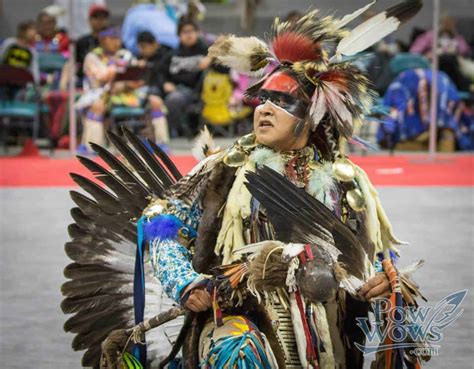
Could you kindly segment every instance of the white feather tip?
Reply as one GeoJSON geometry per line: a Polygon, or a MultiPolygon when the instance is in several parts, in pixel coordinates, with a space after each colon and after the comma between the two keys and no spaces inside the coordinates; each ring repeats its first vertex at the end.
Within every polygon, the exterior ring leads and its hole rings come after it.
{"type": "Polygon", "coordinates": [[[198,135],[195,139],[192,151],[193,156],[198,160],[202,160],[211,155],[219,151],[221,147],[216,147],[215,143],[211,134],[206,126],[205,126],[198,135]]]}

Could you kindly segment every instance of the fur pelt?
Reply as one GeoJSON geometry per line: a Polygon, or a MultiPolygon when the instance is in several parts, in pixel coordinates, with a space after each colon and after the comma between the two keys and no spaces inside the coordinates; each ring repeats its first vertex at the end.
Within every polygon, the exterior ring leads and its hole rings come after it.
{"type": "Polygon", "coordinates": [[[221,225],[222,219],[220,212],[226,201],[227,197],[235,178],[235,172],[236,168],[229,167],[222,163],[215,167],[210,176],[207,183],[207,188],[202,200],[203,214],[198,229],[198,235],[195,244],[195,253],[193,257],[193,268],[199,273],[208,273],[211,268],[220,264],[217,256],[214,252],[214,248],[221,225]]]}
{"type": "Polygon", "coordinates": [[[206,321],[209,317],[210,313],[208,312],[197,313],[194,318],[189,328],[186,333],[184,340],[182,349],[183,359],[183,369],[195,369],[199,367],[199,341],[202,330],[206,321]]]}
{"type": "Polygon", "coordinates": [[[271,292],[276,290],[279,287],[285,286],[288,269],[288,263],[282,261],[282,256],[283,248],[272,245],[265,248],[252,259],[249,265],[249,270],[248,283],[252,290],[259,291],[271,292]]]}

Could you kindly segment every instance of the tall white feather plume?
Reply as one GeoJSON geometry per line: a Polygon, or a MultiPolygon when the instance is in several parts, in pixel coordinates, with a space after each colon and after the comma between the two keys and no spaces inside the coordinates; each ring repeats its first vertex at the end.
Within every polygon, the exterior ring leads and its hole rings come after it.
{"type": "MultiPolygon", "coordinates": [[[[351,56],[366,49],[382,39],[394,31],[397,30],[401,23],[405,22],[412,18],[422,8],[422,0],[406,0],[380,13],[364,22],[355,28],[345,37],[340,41],[337,47],[335,56],[339,57],[342,55],[351,56]]],[[[357,16],[365,10],[364,8],[348,16],[345,20],[346,24],[357,16]]]]}
{"type": "Polygon", "coordinates": [[[375,0],[363,7],[350,14],[345,15],[339,22],[337,26],[339,27],[337,28],[341,28],[348,24],[361,15],[365,12],[377,2],[377,0],[375,0]]]}
{"type": "Polygon", "coordinates": [[[397,29],[401,23],[400,20],[395,17],[387,17],[386,12],[382,12],[359,25],[350,32],[348,36],[344,37],[339,43],[336,50],[336,55],[341,55],[350,56],[362,51],[373,45],[397,29]]]}

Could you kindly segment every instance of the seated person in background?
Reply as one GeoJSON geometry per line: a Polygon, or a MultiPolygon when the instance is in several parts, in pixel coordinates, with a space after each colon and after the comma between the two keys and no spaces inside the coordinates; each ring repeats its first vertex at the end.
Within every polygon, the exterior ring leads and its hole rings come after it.
{"type": "MultiPolygon", "coordinates": [[[[438,39],[439,54],[456,54],[464,56],[468,56],[470,52],[469,46],[464,37],[457,32],[455,19],[449,16],[444,16],[441,20],[438,39]]],[[[413,44],[410,48],[410,53],[416,53],[431,57],[434,32],[433,30],[429,30],[416,38],[413,44]]]]}
{"type": "Polygon", "coordinates": [[[0,51],[0,64],[5,65],[28,69],[37,83],[39,79],[39,73],[38,58],[36,50],[32,46],[34,43],[37,35],[34,21],[25,21],[18,24],[16,37],[12,37],[5,40],[2,45],[0,51]]]}
{"type": "Polygon", "coordinates": [[[37,16],[37,24],[36,24],[38,33],[35,45],[36,50],[39,52],[47,52],[60,53],[67,57],[69,45],[69,39],[66,33],[62,31],[58,31],[56,25],[56,18],[44,11],[37,16]]]}
{"type": "Polygon", "coordinates": [[[162,99],[163,93],[163,77],[162,62],[164,57],[170,50],[168,47],[160,45],[151,32],[145,31],[137,35],[137,42],[141,59],[138,63],[149,68],[145,76],[145,82],[144,91],[151,109],[152,125],[153,125],[155,141],[162,149],[167,150],[166,146],[169,142],[168,123],[165,114],[165,107],[162,99]]]}
{"type": "MultiPolygon", "coordinates": [[[[467,90],[470,84],[462,74],[460,69],[458,57],[468,57],[471,51],[468,44],[462,35],[457,32],[455,19],[449,16],[445,16],[441,18],[438,40],[439,69],[448,74],[458,88],[462,90],[467,90]]],[[[432,47],[434,31],[430,30],[422,34],[416,38],[413,44],[410,48],[410,52],[421,54],[429,58],[431,58],[433,52],[432,47]]]]}
{"type": "Polygon", "coordinates": [[[156,0],[135,0],[132,5],[128,10],[124,18],[122,28],[122,39],[125,47],[137,56],[139,52],[137,42],[137,37],[140,32],[147,31],[151,32],[162,45],[166,45],[173,48],[177,47],[179,42],[176,32],[177,26],[176,18],[172,11],[169,3],[176,3],[167,1],[165,6],[162,4],[158,5],[156,0]]]}
{"type": "MultiPolygon", "coordinates": [[[[66,59],[69,55],[69,39],[67,33],[58,29],[57,22],[58,8],[53,6],[49,6],[39,13],[36,26],[38,33],[35,45],[36,50],[39,54],[40,64],[40,79],[41,89],[40,91],[42,99],[48,106],[50,111],[48,119],[44,121],[48,123],[48,135],[53,143],[59,139],[67,109],[67,92],[61,90],[61,80],[64,80],[67,76],[66,64],[59,68],[61,56],[66,59]],[[56,64],[58,60],[58,65],[51,68],[50,67],[56,64]]],[[[32,98],[32,91],[28,91],[25,98],[28,100],[32,98]]]]}
{"type": "Polygon", "coordinates": [[[99,46],[99,40],[98,35],[101,30],[108,27],[110,19],[110,13],[107,7],[103,5],[93,4],[89,10],[89,22],[91,33],[79,38],[76,45],[76,52],[77,74],[81,80],[83,77],[83,64],[87,53],[99,46]]]}
{"type": "MultiPolygon", "coordinates": [[[[377,138],[379,144],[390,149],[403,150],[428,150],[430,117],[430,91],[432,80],[432,73],[430,69],[407,69],[398,75],[390,85],[384,97],[383,105],[390,109],[390,113],[384,118],[378,129],[377,138]]],[[[460,121],[469,117],[461,117],[464,110],[464,105],[461,101],[457,88],[444,72],[439,72],[437,77],[438,93],[436,102],[437,112],[437,128],[438,140],[437,149],[441,152],[453,152],[456,148],[465,149],[472,146],[470,142],[472,140],[471,131],[460,121]]]]}
{"type": "Polygon", "coordinates": [[[174,137],[181,133],[188,135],[192,134],[187,120],[186,109],[197,97],[199,93],[199,86],[203,70],[209,66],[211,60],[207,56],[207,46],[199,37],[199,27],[195,22],[187,18],[183,18],[178,25],[178,34],[180,41],[179,47],[166,55],[163,62],[164,78],[163,90],[165,94],[165,103],[168,109],[168,119],[170,126],[171,136],[174,137]]]}
{"type": "Polygon", "coordinates": [[[122,105],[136,107],[140,105],[138,97],[134,90],[135,84],[122,82],[112,83],[118,71],[124,70],[133,60],[133,56],[128,50],[122,49],[122,45],[120,37],[120,30],[116,27],[111,26],[99,33],[99,42],[100,46],[87,54],[84,63],[84,70],[85,78],[84,83],[85,93],[76,104],[76,108],[86,109],[87,113],[83,123],[82,142],[78,149],[80,152],[87,153],[91,150],[88,142],[92,142],[103,145],[105,141],[104,117],[110,106],[111,105],[122,105]]]}

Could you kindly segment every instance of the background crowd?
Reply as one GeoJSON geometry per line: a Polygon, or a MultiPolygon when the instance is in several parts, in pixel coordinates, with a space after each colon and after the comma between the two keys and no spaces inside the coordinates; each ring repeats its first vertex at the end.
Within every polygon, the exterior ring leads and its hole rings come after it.
{"type": "MultiPolygon", "coordinates": [[[[18,24],[16,35],[0,41],[0,77],[2,141],[6,145],[31,132],[32,122],[36,124],[36,136],[47,138],[52,147],[69,147],[68,106],[70,71],[74,67],[75,104],[78,120],[79,152],[87,154],[92,152],[89,142],[106,144],[105,130],[124,125],[152,139],[166,151],[171,138],[182,136],[192,138],[205,123],[216,133],[230,136],[243,133],[250,129],[251,116],[255,103],[245,99],[243,92],[253,81],[249,78],[215,64],[207,56],[207,48],[218,38],[200,27],[204,9],[200,2],[191,0],[181,7],[159,6],[152,1],[135,1],[120,25],[111,23],[113,9],[98,1],[83,11],[87,13],[90,32],[77,38],[70,49],[72,38],[68,29],[57,25],[61,10],[59,6],[50,6],[39,12],[36,20],[26,20],[18,24]]],[[[434,31],[414,28],[409,44],[390,37],[375,46],[371,52],[359,59],[360,67],[368,72],[380,97],[372,120],[378,125],[376,139],[379,145],[391,149],[427,149],[430,113],[431,60],[435,51],[439,56],[439,64],[437,108],[439,149],[443,151],[470,150],[474,149],[474,83],[473,40],[467,40],[457,31],[455,19],[445,15],[441,21],[438,37],[438,50],[432,50],[434,31]]],[[[302,14],[296,10],[287,14],[288,21],[296,22],[302,14]]],[[[363,139],[369,136],[370,130],[357,132],[363,139]]]]}

